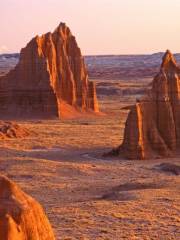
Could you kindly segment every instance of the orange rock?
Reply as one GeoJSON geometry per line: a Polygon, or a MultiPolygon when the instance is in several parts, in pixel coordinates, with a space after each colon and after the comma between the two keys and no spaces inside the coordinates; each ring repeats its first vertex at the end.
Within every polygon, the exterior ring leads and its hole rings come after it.
{"type": "Polygon", "coordinates": [[[15,123],[11,122],[6,122],[0,121],[0,139],[11,138],[21,138],[26,137],[30,135],[30,133],[27,128],[22,127],[15,123]]]}
{"type": "Polygon", "coordinates": [[[0,176],[0,239],[3,240],[46,240],[55,240],[53,232],[49,222],[45,215],[43,210],[39,203],[32,198],[26,194],[14,183],[4,176],[0,176]]]}
{"type": "Polygon", "coordinates": [[[177,65],[175,59],[171,53],[167,51],[164,56],[160,71],[154,79],[152,83],[152,88],[148,94],[137,102],[136,105],[131,107],[126,123],[123,144],[115,151],[122,154],[129,159],[144,159],[158,157],[164,157],[174,155],[177,149],[180,145],[180,69],[177,65]]]}
{"type": "Polygon", "coordinates": [[[16,67],[5,76],[0,79],[0,100],[1,102],[0,113],[6,115],[10,114],[22,116],[45,116],[50,117],[63,115],[63,111],[65,111],[64,106],[68,104],[77,110],[84,111],[90,110],[95,112],[99,112],[96,94],[96,89],[94,84],[88,80],[88,76],[83,57],[75,39],[70,30],[64,23],[61,23],[53,33],[48,33],[39,37],[38,35],[30,41],[25,48],[21,49],[20,60],[16,67]]]}

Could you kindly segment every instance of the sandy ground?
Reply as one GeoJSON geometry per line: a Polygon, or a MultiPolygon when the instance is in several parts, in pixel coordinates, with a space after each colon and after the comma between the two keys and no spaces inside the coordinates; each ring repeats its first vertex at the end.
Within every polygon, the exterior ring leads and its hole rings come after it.
{"type": "Polygon", "coordinates": [[[37,199],[43,206],[53,226],[57,240],[68,240],[118,240],[123,239],[136,240],[159,240],[180,239],[180,190],[179,185],[180,181],[179,176],[169,172],[160,171],[157,167],[160,163],[169,162],[179,164],[179,158],[142,161],[128,161],[124,159],[103,159],[101,154],[112,148],[119,145],[122,140],[125,120],[128,112],[119,111],[121,103],[119,99],[107,98],[100,98],[102,109],[106,111],[108,115],[100,116],[93,116],[89,118],[59,121],[60,120],[19,121],[18,123],[36,133],[25,139],[16,139],[4,140],[0,142],[0,172],[6,175],[19,184],[22,189],[37,199]]]}

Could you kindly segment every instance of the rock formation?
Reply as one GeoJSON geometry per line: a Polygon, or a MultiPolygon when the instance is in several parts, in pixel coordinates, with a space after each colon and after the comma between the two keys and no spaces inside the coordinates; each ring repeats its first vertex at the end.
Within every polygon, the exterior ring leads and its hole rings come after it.
{"type": "Polygon", "coordinates": [[[152,83],[152,87],[146,96],[137,101],[135,105],[130,108],[130,111],[125,125],[124,140],[121,146],[112,152],[118,154],[123,154],[130,159],[146,159],[151,158],[171,156],[175,154],[179,146],[180,148],[180,69],[177,65],[175,59],[171,53],[168,50],[164,55],[160,71],[155,77],[152,83]]]}
{"type": "Polygon", "coordinates": [[[53,232],[49,222],[45,215],[43,210],[39,203],[32,198],[26,194],[14,183],[4,176],[0,176],[0,239],[3,240],[46,240],[55,240],[53,232]]]}
{"type": "Polygon", "coordinates": [[[30,131],[27,129],[23,127],[18,125],[18,124],[11,122],[6,122],[0,121],[0,139],[13,138],[22,138],[26,137],[30,135],[30,131]]]}
{"type": "Polygon", "coordinates": [[[95,83],[88,80],[88,76],[83,57],[82,57],[80,48],[78,46],[75,38],[70,31],[70,29],[62,22],[53,33],[48,33],[39,37],[38,35],[30,41],[25,48],[21,50],[19,62],[16,67],[5,76],[0,78],[0,114],[3,116],[11,115],[16,116],[45,116],[49,117],[58,116],[62,116],[66,114],[66,108],[70,108],[82,111],[86,111],[90,110],[95,112],[99,111],[98,106],[95,83]]]}

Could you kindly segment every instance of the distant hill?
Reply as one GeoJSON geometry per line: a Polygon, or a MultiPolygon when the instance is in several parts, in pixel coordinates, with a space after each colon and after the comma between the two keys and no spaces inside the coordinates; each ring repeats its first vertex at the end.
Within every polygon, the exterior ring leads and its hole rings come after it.
{"type": "MultiPolygon", "coordinates": [[[[152,77],[158,72],[164,53],[160,52],[161,53],[157,53],[150,55],[117,55],[105,56],[107,55],[101,56],[86,56],[85,59],[88,68],[89,74],[91,78],[102,79],[128,79],[152,77]]],[[[176,54],[174,55],[176,58],[178,63],[180,63],[180,54],[176,54]]]]}
{"type": "MultiPolygon", "coordinates": [[[[157,73],[161,63],[162,57],[164,53],[160,52],[149,55],[105,55],[85,56],[85,60],[88,70],[90,78],[99,79],[133,79],[140,78],[153,77],[157,73]]],[[[16,65],[19,59],[19,53],[12,54],[0,54],[0,75],[5,74],[12,68],[16,65]]],[[[175,57],[178,63],[180,63],[180,54],[174,54],[175,57]]]]}
{"type": "Polygon", "coordinates": [[[15,54],[0,54],[0,75],[3,75],[7,73],[10,69],[14,68],[17,63],[19,59],[19,54],[17,53],[13,53],[15,54]]]}
{"type": "Polygon", "coordinates": [[[19,57],[19,53],[14,53],[10,54],[0,54],[0,59],[9,59],[14,58],[18,59],[19,57]]]}

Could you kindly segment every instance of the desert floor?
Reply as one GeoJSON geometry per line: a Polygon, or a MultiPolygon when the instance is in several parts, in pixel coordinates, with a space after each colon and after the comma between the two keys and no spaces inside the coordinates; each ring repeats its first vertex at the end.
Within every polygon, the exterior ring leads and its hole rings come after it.
{"type": "Polygon", "coordinates": [[[81,119],[63,120],[48,120],[18,121],[19,124],[26,127],[34,133],[26,139],[8,139],[0,142],[0,172],[9,177],[20,185],[23,190],[38,200],[43,206],[53,226],[57,239],[65,240],[104,240],[117,240],[122,239],[137,240],[159,240],[180,239],[180,190],[179,186],[180,180],[178,176],[170,172],[161,171],[157,166],[166,162],[179,164],[179,158],[169,159],[161,159],[142,161],[130,161],[123,159],[103,159],[102,154],[119,145],[123,137],[124,124],[127,114],[126,110],[119,110],[123,105],[127,105],[135,100],[130,98],[123,101],[114,96],[100,96],[101,109],[106,113],[100,116],[92,115],[81,119]]]}

